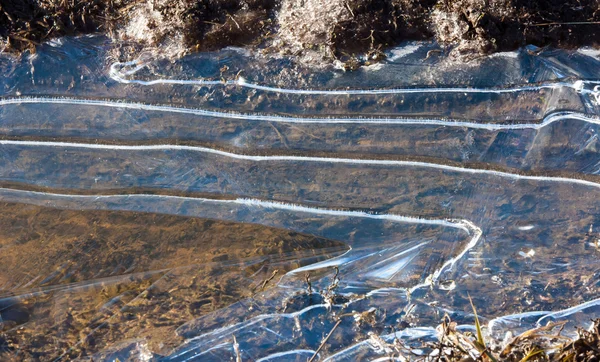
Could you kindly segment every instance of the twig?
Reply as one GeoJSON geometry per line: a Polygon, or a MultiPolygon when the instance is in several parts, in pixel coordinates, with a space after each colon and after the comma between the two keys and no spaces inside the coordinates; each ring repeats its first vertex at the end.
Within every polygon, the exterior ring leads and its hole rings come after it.
{"type": "Polygon", "coordinates": [[[285,138],[275,126],[272,122],[269,122],[269,124],[275,131],[280,139],[281,143],[287,148],[289,149],[289,146],[286,141],[285,138]]]}
{"type": "Polygon", "coordinates": [[[327,292],[329,293],[331,292],[338,287],[339,281],[338,274],[339,276],[339,268],[336,266],[334,266],[335,272],[335,274],[330,285],[327,288],[327,292]]]}
{"type": "Polygon", "coordinates": [[[335,330],[339,325],[341,323],[341,319],[338,319],[337,323],[334,326],[326,337],[322,342],[318,349],[317,349],[313,355],[308,361],[309,362],[313,362],[316,357],[323,347],[335,330]]]}
{"type": "Polygon", "coordinates": [[[229,14],[226,15],[230,18],[231,18],[231,19],[235,24],[240,31],[241,29],[241,27],[240,26],[233,16],[229,14]]]}
{"type": "Polygon", "coordinates": [[[347,2],[344,2],[344,4],[346,7],[348,11],[349,11],[353,18],[355,18],[355,15],[351,8],[347,2]]]}
{"type": "Polygon", "coordinates": [[[444,336],[445,338],[448,332],[448,323],[449,318],[446,313],[442,321],[443,331],[443,333],[441,334],[438,346],[438,351],[439,351],[435,362],[439,362],[441,360],[444,343],[444,336]]]}
{"type": "Polygon", "coordinates": [[[234,343],[233,345],[234,351],[236,355],[236,362],[242,362],[241,356],[240,354],[239,345],[237,342],[235,335],[233,335],[233,339],[234,343]]]}
{"type": "Polygon", "coordinates": [[[308,289],[308,294],[312,294],[312,285],[310,279],[310,274],[308,271],[305,275],[305,280],[308,286],[307,291],[308,289]]]}
{"type": "Polygon", "coordinates": [[[263,290],[270,281],[277,275],[278,271],[279,270],[274,270],[271,276],[263,282],[260,289],[263,290]]]}

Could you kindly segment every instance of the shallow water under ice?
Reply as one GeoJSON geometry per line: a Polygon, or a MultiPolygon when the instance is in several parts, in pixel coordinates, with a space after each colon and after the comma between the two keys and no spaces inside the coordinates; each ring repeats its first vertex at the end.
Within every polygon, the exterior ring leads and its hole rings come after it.
{"type": "Polygon", "coordinates": [[[378,359],[388,354],[383,342],[399,338],[416,345],[435,338],[435,329],[445,312],[466,329],[474,321],[467,295],[471,296],[490,334],[501,341],[506,332],[514,333],[552,321],[567,321],[567,335],[599,315],[600,191],[600,62],[597,52],[586,49],[570,52],[529,47],[513,53],[502,53],[467,64],[452,63],[432,43],[409,43],[390,51],[385,62],[349,73],[334,69],[315,70],[293,64],[290,60],[255,56],[238,49],[190,55],[173,62],[145,56],[117,63],[111,56],[114,45],[100,37],[67,38],[41,46],[36,55],[0,55],[0,354],[10,358],[202,361],[235,359],[263,361],[316,360],[345,361],[378,359]]]}

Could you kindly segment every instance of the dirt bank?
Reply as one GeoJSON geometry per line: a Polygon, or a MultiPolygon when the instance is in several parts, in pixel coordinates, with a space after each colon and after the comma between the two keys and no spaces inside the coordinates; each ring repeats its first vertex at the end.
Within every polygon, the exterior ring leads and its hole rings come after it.
{"type": "Polygon", "coordinates": [[[526,44],[563,47],[598,46],[600,37],[600,0],[342,0],[85,0],[0,0],[0,49],[17,52],[34,48],[39,43],[59,36],[101,32],[117,40],[135,41],[146,47],[160,47],[162,52],[176,56],[191,51],[213,50],[232,45],[261,48],[265,51],[299,56],[309,62],[329,62],[336,59],[348,62],[362,56],[376,60],[381,56],[381,50],[407,40],[434,39],[444,45],[452,45],[456,55],[474,55],[515,49],[526,44]]]}

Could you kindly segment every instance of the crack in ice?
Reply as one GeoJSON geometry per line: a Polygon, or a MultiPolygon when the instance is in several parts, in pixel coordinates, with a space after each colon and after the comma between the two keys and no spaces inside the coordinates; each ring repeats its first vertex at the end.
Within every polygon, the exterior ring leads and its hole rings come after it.
{"type": "Polygon", "coordinates": [[[570,119],[600,125],[600,116],[571,111],[561,111],[548,114],[538,123],[517,123],[513,124],[483,123],[465,120],[439,118],[379,117],[297,117],[258,113],[254,114],[234,112],[214,111],[196,108],[150,104],[136,102],[118,101],[102,99],[91,99],[67,97],[13,97],[0,99],[0,106],[26,104],[55,104],[92,106],[174,113],[216,118],[256,121],[303,124],[370,124],[393,125],[411,125],[459,127],[492,131],[509,130],[540,129],[557,122],[570,119]]]}

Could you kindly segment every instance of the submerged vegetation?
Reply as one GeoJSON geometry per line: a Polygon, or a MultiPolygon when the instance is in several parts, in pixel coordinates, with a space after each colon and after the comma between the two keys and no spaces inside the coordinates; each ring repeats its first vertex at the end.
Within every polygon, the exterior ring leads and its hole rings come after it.
{"type": "Polygon", "coordinates": [[[129,40],[147,47],[159,47],[174,57],[192,51],[213,50],[232,45],[258,47],[264,51],[297,55],[310,62],[325,63],[338,59],[350,63],[366,58],[370,61],[381,59],[381,50],[405,40],[434,39],[443,45],[453,45],[454,54],[482,54],[498,51],[515,49],[526,44],[566,47],[597,46],[600,38],[600,0],[533,1],[529,0],[304,0],[92,0],[0,0],[0,49],[17,52],[34,48],[41,42],[61,36],[101,32],[119,40],[129,40]]]}

